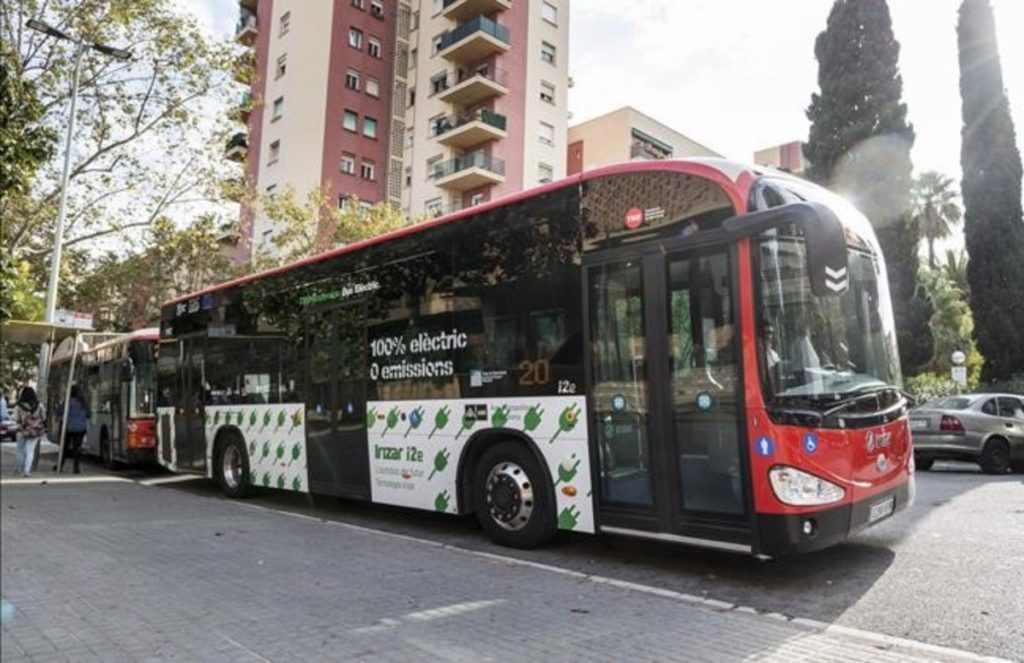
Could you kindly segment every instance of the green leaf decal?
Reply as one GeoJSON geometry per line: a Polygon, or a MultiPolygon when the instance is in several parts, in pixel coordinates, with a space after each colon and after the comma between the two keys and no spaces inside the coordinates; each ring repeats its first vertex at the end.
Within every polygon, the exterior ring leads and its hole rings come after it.
{"type": "Polygon", "coordinates": [[[244,413],[240,411],[237,415],[237,424],[238,426],[242,426],[244,422],[244,413]]]}
{"type": "Polygon", "coordinates": [[[283,410],[281,410],[278,415],[277,421],[277,425],[275,429],[276,430],[284,426],[287,419],[286,416],[286,412],[283,410]]]}
{"type": "Polygon", "coordinates": [[[293,462],[299,459],[301,455],[301,443],[297,443],[293,444],[291,451],[291,455],[293,462]]]}
{"type": "Polygon", "coordinates": [[[250,457],[255,457],[257,445],[255,441],[251,441],[249,445],[249,453],[250,457]]]}
{"type": "Polygon", "coordinates": [[[257,422],[257,413],[254,411],[252,411],[249,418],[249,424],[248,428],[252,428],[257,422]]]}
{"type": "Polygon", "coordinates": [[[283,474],[280,474],[277,479],[277,488],[280,489],[284,489],[286,484],[285,483],[285,479],[283,474]]]}
{"type": "Polygon", "coordinates": [[[265,488],[270,486],[271,478],[269,472],[265,472],[262,478],[262,484],[265,488]]]}
{"type": "Polygon", "coordinates": [[[262,453],[261,457],[266,458],[270,455],[270,445],[269,441],[264,441],[262,448],[262,453]]]}
{"type": "Polygon", "coordinates": [[[268,408],[264,413],[261,430],[265,428],[271,423],[272,417],[270,410],[268,408]]]}
{"type": "Polygon", "coordinates": [[[285,452],[285,446],[283,442],[279,443],[276,449],[276,459],[279,460],[283,459],[285,452]]]}
{"type": "Polygon", "coordinates": [[[297,491],[301,491],[302,487],[301,477],[297,476],[293,478],[292,485],[292,490],[297,491]]]}

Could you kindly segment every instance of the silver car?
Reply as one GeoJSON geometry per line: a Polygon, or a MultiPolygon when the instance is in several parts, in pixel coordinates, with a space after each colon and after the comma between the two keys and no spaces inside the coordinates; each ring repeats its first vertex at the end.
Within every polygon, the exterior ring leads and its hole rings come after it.
{"type": "Polygon", "coordinates": [[[935,460],[956,460],[977,462],[986,474],[1004,474],[1009,470],[1024,472],[1024,397],[1010,394],[967,394],[942,398],[928,402],[910,411],[910,425],[913,441],[915,465],[920,470],[929,470],[935,460]]]}

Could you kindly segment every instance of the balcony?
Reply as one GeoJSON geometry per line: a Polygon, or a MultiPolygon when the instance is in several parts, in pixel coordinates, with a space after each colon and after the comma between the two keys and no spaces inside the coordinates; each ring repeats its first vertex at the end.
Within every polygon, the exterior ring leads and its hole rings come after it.
{"type": "Polygon", "coordinates": [[[507,76],[506,72],[491,65],[484,64],[470,66],[447,72],[445,79],[435,80],[435,93],[441,101],[460,106],[472,106],[493,97],[508,94],[509,90],[506,85],[507,76]]]}
{"type": "Polygon", "coordinates": [[[253,102],[251,93],[247,92],[240,97],[238,104],[230,109],[230,116],[235,120],[243,124],[247,124],[253,106],[253,102]]]}
{"type": "Polygon", "coordinates": [[[444,17],[459,22],[464,21],[478,15],[488,15],[510,9],[512,0],[444,0],[442,13],[444,17]]]}
{"type": "Polygon", "coordinates": [[[507,52],[510,47],[509,32],[507,28],[483,16],[477,17],[460,25],[453,30],[444,32],[441,36],[439,52],[439,56],[454,62],[478,62],[495,54],[507,52]]]}
{"type": "Polygon", "coordinates": [[[461,115],[446,116],[435,122],[432,128],[432,135],[438,138],[439,143],[457,149],[468,149],[490,140],[501,139],[507,137],[506,116],[484,109],[472,113],[461,115]]]}
{"type": "Polygon", "coordinates": [[[241,16],[236,28],[235,40],[238,42],[247,46],[251,46],[254,42],[258,33],[257,26],[257,18],[255,14],[250,12],[243,8],[241,16]]]}
{"type": "Polygon", "coordinates": [[[228,141],[225,148],[225,158],[238,162],[242,162],[246,159],[247,153],[247,135],[243,132],[237,132],[228,141]]]}
{"type": "Polygon", "coordinates": [[[458,156],[448,161],[436,164],[428,177],[439,187],[455,191],[463,191],[491,184],[499,184],[505,181],[504,172],[505,168],[504,161],[486,155],[480,151],[458,156]]]}

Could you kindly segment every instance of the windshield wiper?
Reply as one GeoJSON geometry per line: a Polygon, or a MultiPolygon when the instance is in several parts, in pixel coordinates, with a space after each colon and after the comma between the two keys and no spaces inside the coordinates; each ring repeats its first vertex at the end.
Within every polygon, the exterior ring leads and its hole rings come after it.
{"type": "Polygon", "coordinates": [[[835,402],[834,406],[822,412],[821,415],[823,419],[842,411],[856,403],[875,398],[881,393],[896,388],[885,385],[883,386],[875,387],[868,391],[860,391],[855,395],[843,398],[835,402]]]}

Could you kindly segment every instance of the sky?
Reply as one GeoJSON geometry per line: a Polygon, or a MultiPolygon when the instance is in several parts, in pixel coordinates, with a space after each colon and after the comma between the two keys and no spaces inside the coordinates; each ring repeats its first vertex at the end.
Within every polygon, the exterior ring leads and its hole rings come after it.
{"type": "MultiPolygon", "coordinates": [[[[817,62],[813,54],[815,37],[825,26],[831,0],[633,0],[560,0],[570,5],[570,74],[575,82],[569,96],[572,125],[628,104],[730,158],[750,163],[754,150],[807,137],[808,127],[805,112],[812,92],[817,91],[817,62]]],[[[895,34],[901,45],[900,65],[904,83],[904,99],[917,136],[912,155],[915,171],[938,170],[959,182],[960,112],[956,31],[958,0],[889,0],[895,34]]],[[[1004,80],[1020,146],[1024,144],[1024,40],[1010,31],[1024,27],[1024,0],[993,0],[1004,80]]],[[[216,34],[231,36],[238,16],[237,0],[175,0],[216,34]]]]}

